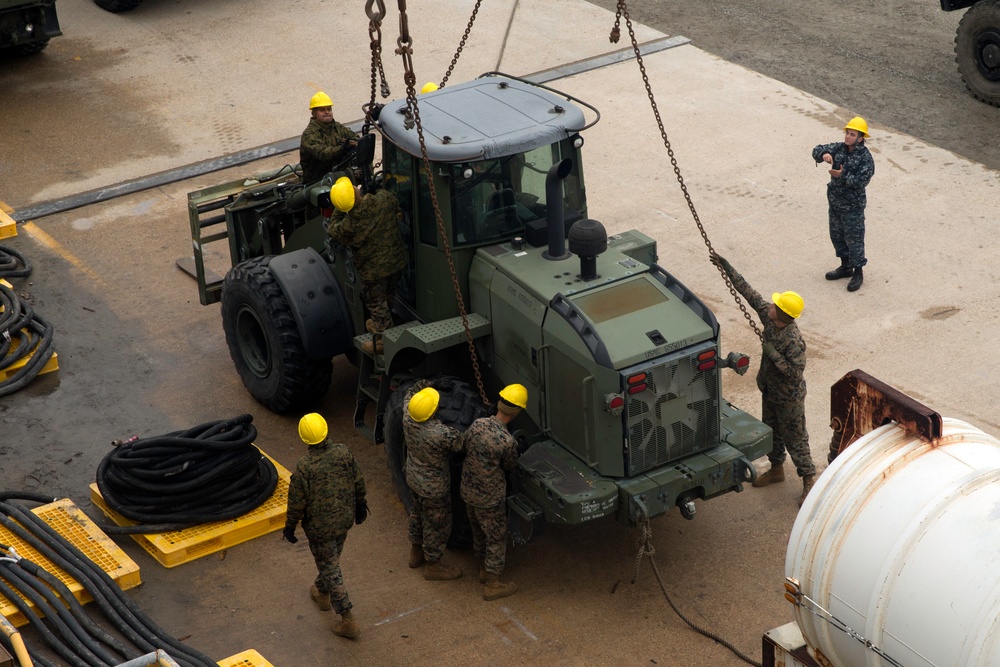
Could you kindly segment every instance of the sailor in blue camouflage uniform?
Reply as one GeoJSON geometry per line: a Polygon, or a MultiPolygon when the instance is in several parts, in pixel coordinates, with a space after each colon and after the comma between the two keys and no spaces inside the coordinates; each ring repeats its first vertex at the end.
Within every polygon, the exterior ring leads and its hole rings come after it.
{"type": "Polygon", "coordinates": [[[354,186],[349,178],[341,176],[330,190],[331,202],[336,210],[330,221],[328,232],[332,239],[351,248],[355,267],[361,282],[361,296],[372,317],[366,321],[366,329],[373,334],[373,340],[364,342],[363,348],[368,354],[383,353],[382,332],[393,326],[391,309],[407,258],[406,249],[399,228],[402,213],[397,196],[388,190],[379,188],[376,192],[362,193],[360,186],[354,186]]]}
{"type": "Polygon", "coordinates": [[[451,455],[460,452],[462,445],[459,431],[444,424],[437,416],[440,394],[427,380],[420,380],[410,388],[404,398],[403,428],[407,451],[404,469],[406,481],[411,492],[412,506],[409,517],[409,538],[411,545],[408,567],[416,568],[424,564],[423,575],[426,580],[455,580],[463,575],[461,568],[442,563],[441,559],[451,532],[452,521],[451,498],[451,455]]]}
{"type": "Polygon", "coordinates": [[[768,457],[771,468],[752,483],[755,488],[785,481],[783,465],[788,452],[804,485],[798,503],[800,507],[813,485],[816,472],[809,445],[805,416],[806,382],[804,376],[806,361],[806,346],[795,321],[801,315],[804,305],[803,299],[797,293],[789,291],[772,294],[772,302],[768,302],[720,255],[714,254],[711,261],[725,270],[735,288],[758,314],[763,326],[762,356],[756,382],[762,395],[762,421],[773,430],[773,445],[768,457]]]}
{"type": "Polygon", "coordinates": [[[300,459],[291,477],[287,500],[286,521],[283,538],[296,544],[295,528],[301,522],[319,573],[310,590],[310,596],[320,610],[327,611],[332,608],[341,616],[331,624],[332,631],[341,637],[356,638],[360,633],[340,568],[340,559],[348,531],[353,525],[362,523],[368,515],[365,482],[359,465],[346,445],[329,440],[327,423],[320,414],[310,413],[301,418],[298,429],[300,437],[309,447],[307,454],[300,459]]]}
{"type": "Polygon", "coordinates": [[[483,563],[480,570],[480,582],[484,584],[482,599],[490,601],[511,595],[518,590],[514,582],[503,583],[498,580],[504,569],[508,532],[506,498],[507,494],[506,473],[516,466],[519,455],[516,441],[508,431],[507,426],[527,404],[527,389],[519,384],[510,384],[501,391],[495,415],[478,419],[461,435],[466,452],[460,491],[465,502],[473,534],[474,555],[483,563]]]}
{"type": "Polygon", "coordinates": [[[874,160],[864,141],[869,136],[867,123],[862,117],[854,117],[845,125],[845,141],[815,146],[811,154],[816,163],[825,162],[831,165],[829,172],[831,178],[827,187],[829,207],[829,232],[836,254],[841,260],[841,266],[825,274],[827,281],[851,277],[847,289],[852,292],[858,290],[863,282],[863,268],[867,263],[865,252],[865,228],[866,188],[875,173],[874,160]]]}

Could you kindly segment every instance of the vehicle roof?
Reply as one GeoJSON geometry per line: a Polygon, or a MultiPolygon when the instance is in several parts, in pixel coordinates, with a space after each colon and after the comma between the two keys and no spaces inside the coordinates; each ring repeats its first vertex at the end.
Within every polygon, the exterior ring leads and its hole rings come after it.
{"type": "MultiPolygon", "coordinates": [[[[522,152],[560,141],[585,127],[585,118],[581,109],[569,100],[546,89],[521,80],[498,76],[483,76],[472,81],[442,88],[416,97],[429,160],[440,162],[457,162],[496,158],[522,152]]],[[[380,114],[379,123],[383,133],[404,151],[417,156],[421,155],[417,129],[404,127],[406,98],[388,103],[380,114]]]]}

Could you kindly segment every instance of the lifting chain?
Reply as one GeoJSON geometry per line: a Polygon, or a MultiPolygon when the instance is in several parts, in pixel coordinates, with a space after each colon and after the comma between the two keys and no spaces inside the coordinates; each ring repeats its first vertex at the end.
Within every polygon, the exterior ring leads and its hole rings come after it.
{"type": "Polygon", "coordinates": [[[433,206],[438,234],[442,242],[464,330],[477,387],[484,405],[490,405],[484,386],[474,342],[468,321],[468,317],[461,291],[434,184],[432,167],[429,160],[416,97],[416,76],[413,69],[412,56],[412,40],[408,31],[408,21],[406,13],[406,0],[398,0],[400,16],[400,36],[397,42],[396,54],[400,55],[403,61],[404,75],[407,91],[407,116],[416,126],[422,159],[433,206]]]}
{"type": "Polygon", "coordinates": [[[444,88],[451,74],[459,59],[477,16],[482,0],[477,0],[472,12],[466,28],[445,75],[442,80],[439,87],[444,88]]]}
{"type": "Polygon", "coordinates": [[[371,115],[375,107],[376,91],[376,77],[381,82],[380,91],[382,98],[389,98],[390,90],[384,72],[381,54],[381,23],[387,13],[383,0],[369,0],[366,4],[366,13],[370,20],[369,26],[370,46],[372,52],[371,63],[371,92],[370,101],[366,113],[366,122],[375,123],[371,115]]]}
{"type": "MultiPolygon", "coordinates": [[[[635,55],[649,100],[662,138],[670,159],[675,175],[693,218],[713,260],[718,256],[711,243],[700,219],[682,176],[654,97],[626,5],[626,0],[618,0],[615,22],[609,38],[612,43],[617,43],[620,36],[620,20],[624,17],[635,55]]],[[[750,326],[763,343],[763,334],[733,285],[726,271],[717,264],[718,269],[726,285],[750,326]]]]}

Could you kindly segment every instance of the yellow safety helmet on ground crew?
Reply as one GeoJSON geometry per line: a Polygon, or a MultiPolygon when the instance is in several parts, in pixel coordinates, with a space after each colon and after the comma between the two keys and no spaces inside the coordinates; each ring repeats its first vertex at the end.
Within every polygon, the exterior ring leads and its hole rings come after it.
{"type": "Polygon", "coordinates": [[[408,411],[410,416],[414,421],[422,423],[431,418],[437,410],[440,396],[438,391],[431,387],[427,387],[413,394],[408,405],[408,411]]]}
{"type": "Polygon", "coordinates": [[[782,311],[794,319],[800,316],[804,308],[804,301],[800,295],[792,291],[787,291],[780,293],[772,293],[772,302],[782,311]]]}
{"type": "Polygon", "coordinates": [[[300,420],[298,427],[298,433],[303,442],[310,446],[320,444],[326,439],[328,432],[328,426],[326,421],[322,416],[317,413],[310,413],[303,416],[300,420]]]}
{"type": "Polygon", "coordinates": [[[528,396],[526,388],[523,385],[514,383],[507,386],[499,392],[500,398],[510,404],[522,409],[526,407],[528,396]]]}
{"type": "Polygon", "coordinates": [[[326,93],[321,91],[316,93],[311,97],[309,107],[310,110],[320,107],[333,107],[332,99],[326,93]]]}
{"type": "Polygon", "coordinates": [[[330,192],[331,203],[341,212],[348,212],[354,207],[356,198],[354,185],[348,177],[339,177],[331,189],[330,192]]]}
{"type": "Polygon", "coordinates": [[[419,92],[422,94],[433,92],[439,89],[438,85],[432,82],[426,82],[419,92]]]}
{"type": "Polygon", "coordinates": [[[868,125],[865,119],[859,116],[853,118],[845,125],[844,130],[852,129],[857,131],[864,137],[869,137],[868,130],[868,125]]]}

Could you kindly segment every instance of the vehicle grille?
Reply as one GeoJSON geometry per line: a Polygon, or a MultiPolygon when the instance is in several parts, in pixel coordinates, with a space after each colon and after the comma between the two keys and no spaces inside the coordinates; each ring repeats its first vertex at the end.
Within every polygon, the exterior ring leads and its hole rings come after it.
{"type": "Polygon", "coordinates": [[[646,390],[635,394],[627,394],[628,475],[637,474],[691,453],[716,446],[719,441],[718,389],[718,370],[698,371],[696,354],[646,369],[646,390]]]}

